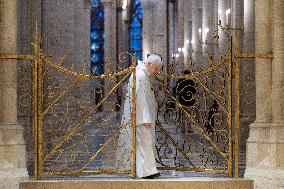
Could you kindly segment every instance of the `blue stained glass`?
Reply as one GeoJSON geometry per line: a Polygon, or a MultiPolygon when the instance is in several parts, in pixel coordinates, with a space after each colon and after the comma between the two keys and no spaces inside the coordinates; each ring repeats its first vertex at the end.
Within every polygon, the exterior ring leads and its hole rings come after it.
{"type": "Polygon", "coordinates": [[[131,25],[132,28],[139,27],[137,28],[141,28],[141,26],[140,22],[139,22],[137,17],[134,17],[133,22],[131,25]]]}
{"type": "Polygon", "coordinates": [[[99,0],[92,0],[92,6],[93,8],[98,7],[99,3],[99,0]]]}
{"type": "Polygon", "coordinates": [[[90,34],[91,46],[91,67],[90,65],[91,70],[91,74],[100,74],[104,73],[104,11],[102,3],[98,0],[92,0],[91,19],[91,30],[90,34]]]}
{"type": "Polygon", "coordinates": [[[94,53],[91,58],[91,61],[94,62],[98,62],[99,61],[99,57],[97,53],[94,53]]]}
{"type": "Polygon", "coordinates": [[[130,20],[130,50],[132,54],[136,53],[137,57],[138,60],[142,60],[142,25],[143,11],[142,6],[140,0],[136,0],[132,3],[131,7],[130,20]]]}
{"type": "Polygon", "coordinates": [[[135,4],[135,6],[139,4],[140,2],[140,0],[135,0],[134,6],[135,4]]]}
{"type": "Polygon", "coordinates": [[[104,12],[102,10],[98,12],[97,15],[100,19],[103,19],[104,17],[104,12]]]}
{"type": "MultiPolygon", "coordinates": [[[[94,30],[92,31],[91,32],[91,41],[95,41],[98,40],[99,36],[99,35],[98,31],[94,30]]],[[[93,44],[94,43],[90,44],[93,45],[93,44]]]]}
{"type": "Polygon", "coordinates": [[[98,29],[96,24],[92,24],[91,27],[91,31],[96,31],[94,30],[98,29]]]}
{"type": "Polygon", "coordinates": [[[99,44],[97,43],[92,43],[91,46],[91,50],[95,51],[94,52],[98,51],[99,47],[99,44]]]}

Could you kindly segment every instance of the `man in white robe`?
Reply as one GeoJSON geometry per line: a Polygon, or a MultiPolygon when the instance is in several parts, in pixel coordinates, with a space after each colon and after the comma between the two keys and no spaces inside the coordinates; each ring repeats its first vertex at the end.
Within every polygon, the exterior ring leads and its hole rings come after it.
{"type": "MultiPolygon", "coordinates": [[[[162,59],[160,55],[156,54],[152,54],[143,62],[138,60],[138,65],[136,69],[136,144],[136,176],[139,178],[153,178],[159,176],[158,171],[156,167],[154,151],[155,143],[155,123],[157,115],[157,107],[155,98],[154,93],[151,88],[150,76],[155,75],[160,69],[162,65],[162,59]]],[[[116,163],[117,169],[125,169],[130,170],[132,162],[131,157],[131,153],[132,145],[131,141],[132,137],[131,118],[132,84],[133,86],[133,75],[131,75],[127,88],[126,99],[124,105],[124,113],[122,119],[122,125],[127,124],[126,128],[121,131],[119,136],[118,147],[116,158],[117,159],[116,163]]]]}

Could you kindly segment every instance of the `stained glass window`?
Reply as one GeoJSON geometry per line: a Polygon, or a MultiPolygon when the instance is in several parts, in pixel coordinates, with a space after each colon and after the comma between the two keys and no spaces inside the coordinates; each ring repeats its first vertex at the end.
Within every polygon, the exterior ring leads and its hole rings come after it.
{"type": "Polygon", "coordinates": [[[143,9],[140,0],[133,0],[130,6],[130,49],[131,53],[136,53],[137,57],[138,60],[142,60],[142,27],[143,9]]]}
{"type": "Polygon", "coordinates": [[[91,74],[100,74],[104,73],[104,12],[102,3],[98,0],[92,0],[91,19],[91,31],[90,35],[91,43],[91,74]]]}

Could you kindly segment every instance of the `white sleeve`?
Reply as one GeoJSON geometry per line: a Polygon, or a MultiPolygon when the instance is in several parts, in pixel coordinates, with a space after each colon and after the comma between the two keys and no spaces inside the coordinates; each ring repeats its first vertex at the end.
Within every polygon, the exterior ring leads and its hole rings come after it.
{"type": "Polygon", "coordinates": [[[136,90],[137,94],[136,95],[137,99],[135,100],[137,101],[136,106],[136,121],[137,125],[140,125],[144,123],[150,123],[154,124],[153,117],[156,115],[151,115],[151,110],[150,112],[151,107],[149,107],[150,105],[146,88],[147,83],[145,81],[145,75],[143,74],[138,74],[137,77],[137,81],[136,90]]]}

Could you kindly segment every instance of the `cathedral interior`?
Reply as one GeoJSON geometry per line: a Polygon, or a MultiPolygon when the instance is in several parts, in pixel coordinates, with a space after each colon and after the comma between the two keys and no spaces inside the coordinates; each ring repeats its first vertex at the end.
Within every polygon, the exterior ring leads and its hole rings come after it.
{"type": "MultiPolygon", "coordinates": [[[[6,189],[71,188],[172,188],[180,187],[193,188],[203,188],[284,189],[284,90],[284,0],[0,0],[0,188],[6,189]],[[118,136],[123,128],[122,121],[124,103],[127,99],[126,86],[130,75],[134,73],[138,60],[144,61],[151,53],[158,53],[162,58],[162,69],[151,81],[157,103],[157,119],[155,129],[155,156],[157,166],[162,175],[158,182],[134,182],[136,145],[127,146],[118,142],[118,136]],[[117,165],[116,156],[118,147],[125,149],[124,162],[131,162],[132,166],[117,165]]],[[[132,109],[131,117],[135,120],[136,110],[132,109]]],[[[135,145],[136,139],[130,133],[131,142],[135,145]]],[[[133,131],[135,132],[135,121],[132,121],[133,131]]]]}

